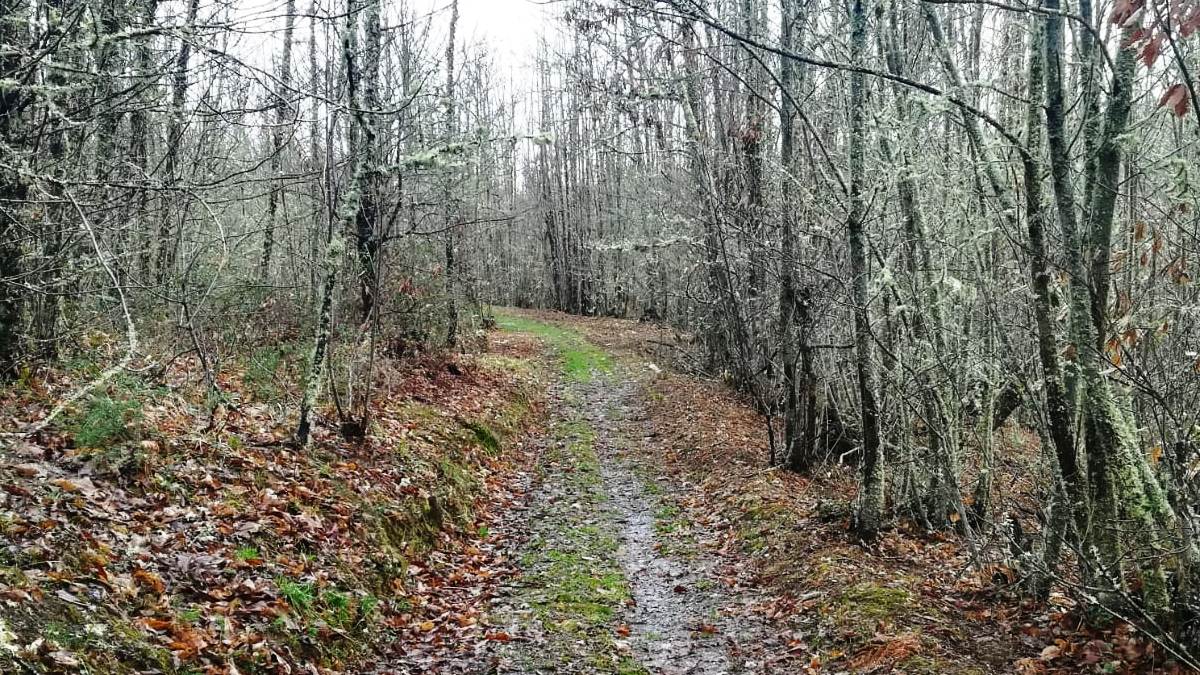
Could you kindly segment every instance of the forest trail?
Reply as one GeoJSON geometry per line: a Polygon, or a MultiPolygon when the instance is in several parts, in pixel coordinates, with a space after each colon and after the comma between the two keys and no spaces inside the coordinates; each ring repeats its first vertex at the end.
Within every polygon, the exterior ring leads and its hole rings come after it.
{"type": "MultiPolygon", "coordinates": [[[[92,418],[117,405],[144,408],[148,419],[113,426],[99,449],[67,447],[75,425],[0,453],[0,572],[0,672],[187,673],[293,673],[405,675],[824,673],[1048,673],[1151,672],[1135,661],[1146,643],[1129,629],[1093,630],[1081,624],[1069,598],[1054,594],[1046,605],[1026,602],[1003,566],[975,568],[954,532],[930,532],[899,521],[868,547],[847,534],[854,468],[830,465],[821,475],[802,476],[771,465],[761,416],[723,383],[687,374],[687,335],[633,321],[505,310],[483,353],[432,355],[389,367],[381,378],[374,436],[351,444],[326,423],[304,453],[279,443],[279,418],[266,403],[286,396],[270,376],[298,362],[298,349],[260,355],[273,366],[226,381],[244,402],[211,434],[199,414],[204,388],[154,389],[122,381],[88,409],[92,418]],[[142,454],[117,465],[131,445],[142,454]]],[[[10,400],[8,410],[46,404],[32,389],[10,400]]]]}
{"type": "Polygon", "coordinates": [[[613,319],[587,319],[551,312],[505,310],[498,313],[500,334],[542,342],[546,353],[528,359],[548,367],[545,431],[530,439],[535,448],[522,504],[496,525],[517,575],[506,578],[486,618],[490,637],[479,652],[488,674],[555,673],[667,674],[871,672],[942,673],[1076,672],[1071,665],[1038,657],[1048,640],[1086,641],[1075,629],[1058,627],[1068,613],[1035,614],[1010,592],[989,590],[990,580],[969,574],[964,551],[944,537],[920,537],[898,528],[875,547],[862,547],[846,535],[850,467],[815,481],[769,467],[761,418],[723,385],[671,371],[673,336],[651,326],[613,319]]]}
{"type": "Polygon", "coordinates": [[[663,498],[670,485],[648,461],[644,441],[655,434],[646,419],[641,380],[655,372],[653,365],[634,359],[619,360],[595,349],[569,330],[508,316],[502,323],[507,329],[533,332],[548,342],[561,361],[565,375],[550,394],[548,432],[543,439],[535,487],[523,517],[530,527],[519,552],[522,574],[495,610],[492,623],[504,627],[507,639],[494,662],[499,673],[593,672],[674,674],[756,672],[759,664],[747,655],[746,644],[759,643],[768,635],[765,625],[748,617],[749,591],[724,586],[715,571],[719,561],[696,544],[699,533],[683,529],[678,508],[663,498]]]}

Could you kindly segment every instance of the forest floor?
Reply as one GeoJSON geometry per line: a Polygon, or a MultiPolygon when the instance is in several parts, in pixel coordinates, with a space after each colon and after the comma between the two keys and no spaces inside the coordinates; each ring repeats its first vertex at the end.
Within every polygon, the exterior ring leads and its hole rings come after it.
{"type": "Polygon", "coordinates": [[[492,672],[515,673],[919,673],[1179,672],[1149,642],[1121,624],[1098,631],[1085,628],[1073,601],[1056,592],[1045,606],[1024,600],[1006,568],[975,569],[954,533],[929,533],[899,522],[874,545],[864,546],[848,535],[848,517],[854,490],[852,469],[840,466],[813,480],[768,466],[769,449],[762,418],[723,385],[671,371],[678,340],[668,331],[631,321],[576,317],[550,312],[514,312],[501,316],[504,330],[540,337],[558,355],[564,374],[548,399],[548,433],[542,440],[534,488],[520,519],[527,524],[513,553],[521,571],[487,618],[500,637],[489,659],[492,672]]]}
{"type": "MultiPolygon", "coordinates": [[[[221,374],[222,405],[213,410],[192,363],[175,363],[154,386],[122,376],[42,433],[0,438],[0,672],[26,673],[567,673],[658,674],[899,672],[916,673],[1174,672],[1144,639],[1120,624],[1099,632],[1083,628],[1075,603],[1056,593],[1045,606],[1025,602],[1002,569],[976,570],[953,533],[927,533],[900,523],[869,547],[846,534],[854,475],[843,466],[811,480],[770,466],[762,418],[722,385],[671,370],[677,336],[649,324],[505,309],[482,355],[426,355],[380,366],[371,435],[348,442],[331,423],[319,426],[311,448],[301,451],[285,442],[303,350],[280,343],[259,350],[221,374]]],[[[77,363],[0,392],[0,416],[18,429],[99,369],[95,363],[77,363]]]]}

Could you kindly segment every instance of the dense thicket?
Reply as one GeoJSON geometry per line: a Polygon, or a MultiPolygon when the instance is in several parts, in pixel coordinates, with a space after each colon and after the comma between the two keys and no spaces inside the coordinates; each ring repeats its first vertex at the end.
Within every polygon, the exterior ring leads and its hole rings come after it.
{"type": "Polygon", "coordinates": [[[1097,613],[1125,615],[1183,652],[1195,618],[1197,420],[1197,292],[1190,276],[1198,239],[1194,182],[1198,120],[1192,105],[1194,7],[1186,4],[1119,4],[1100,13],[1085,1],[1072,6],[993,3],[631,0],[575,3],[566,15],[569,39],[540,65],[544,91],[539,125],[557,140],[524,161],[523,195],[536,208],[505,233],[508,274],[522,275],[494,292],[504,302],[666,321],[692,338],[702,366],[743,390],[763,413],[780,463],[804,472],[838,461],[855,463],[861,479],[852,526],[868,540],[896,518],[961,532],[980,566],[1001,561],[1016,567],[1037,596],[1063,585],[1096,600],[1097,613]]]}
{"type": "Polygon", "coordinates": [[[852,527],[868,541],[897,519],[960,531],[980,566],[1007,563],[1037,596],[1064,587],[1152,632],[1178,655],[1193,647],[1198,566],[1195,505],[1200,429],[1200,304],[1191,271],[1200,247],[1195,142],[1200,125],[1192,74],[1200,9],[1190,3],[1042,4],[916,0],[578,0],[564,4],[527,81],[505,86],[485,49],[463,47],[455,1],[431,12],[384,0],[233,2],[214,0],[0,0],[0,370],[17,379],[114,336],[109,376],[137,362],[151,373],[173,358],[193,358],[217,405],[222,361],[243,345],[289,334],[310,344],[295,436],[303,443],[330,391],[345,433],[365,433],[373,359],[433,346],[471,347],[488,301],[661,321],[680,328],[700,366],[744,391],[764,415],[776,461],[800,472],[848,461],[861,473],[852,527]]]}
{"type": "Polygon", "coordinates": [[[469,346],[480,324],[478,311],[457,312],[455,299],[476,304],[472,284],[460,274],[459,231],[477,221],[499,220],[512,210],[513,105],[505,102],[487,51],[458,41],[446,14],[375,0],[288,0],[277,3],[135,0],[92,2],[12,0],[3,3],[0,186],[4,218],[0,240],[0,368],[10,377],[27,377],[61,357],[111,341],[124,343],[120,365],[161,372],[171,360],[195,359],[218,404],[223,361],[248,344],[281,339],[309,341],[307,387],[299,413],[297,440],[305,441],[322,391],[333,385],[343,428],[364,428],[374,355],[402,355],[434,345],[469,346]]]}

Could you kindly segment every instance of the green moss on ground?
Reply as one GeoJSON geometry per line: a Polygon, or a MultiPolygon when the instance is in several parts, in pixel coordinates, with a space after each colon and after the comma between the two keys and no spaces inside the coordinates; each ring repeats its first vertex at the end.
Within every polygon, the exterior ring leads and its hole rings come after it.
{"type": "Polygon", "coordinates": [[[594,447],[595,433],[586,423],[575,421],[555,426],[552,436],[557,442],[545,453],[543,469],[546,479],[558,483],[563,490],[533,520],[546,524],[546,529],[535,535],[521,561],[527,571],[518,598],[533,610],[533,616],[548,636],[547,644],[539,645],[536,653],[522,654],[532,670],[554,670],[587,662],[589,672],[623,675],[644,675],[647,671],[620,647],[617,626],[622,610],[631,599],[631,588],[616,557],[619,544],[609,523],[595,515],[603,514],[606,497],[601,486],[600,465],[594,447]]]}
{"type": "Polygon", "coordinates": [[[847,618],[857,622],[861,620],[876,621],[892,621],[910,606],[911,598],[910,594],[906,589],[881,586],[870,582],[863,582],[850,587],[841,593],[837,601],[838,608],[844,611],[847,618]]]}
{"type": "Polygon", "coordinates": [[[504,330],[529,334],[541,339],[554,349],[560,357],[563,373],[570,380],[581,382],[591,381],[596,373],[610,373],[613,368],[612,359],[607,353],[593,345],[577,332],[547,323],[512,314],[496,312],[497,326],[504,330]]]}

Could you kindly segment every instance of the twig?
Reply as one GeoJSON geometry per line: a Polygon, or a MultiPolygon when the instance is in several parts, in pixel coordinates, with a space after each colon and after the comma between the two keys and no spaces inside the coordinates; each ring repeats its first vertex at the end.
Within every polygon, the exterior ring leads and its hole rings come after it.
{"type": "Polygon", "coordinates": [[[24,431],[8,435],[28,436],[42,431],[59,415],[70,406],[97,388],[105,384],[118,373],[126,369],[135,357],[139,342],[135,323],[132,317],[123,287],[107,256],[101,245],[89,220],[77,201],[69,191],[63,191],[81,219],[81,223],[91,241],[99,262],[111,280],[118,295],[126,325],[127,348],[125,354],[119,362],[104,371],[96,378],[87,384],[77,389],[57,404],[46,417],[32,425],[24,431]]]}

